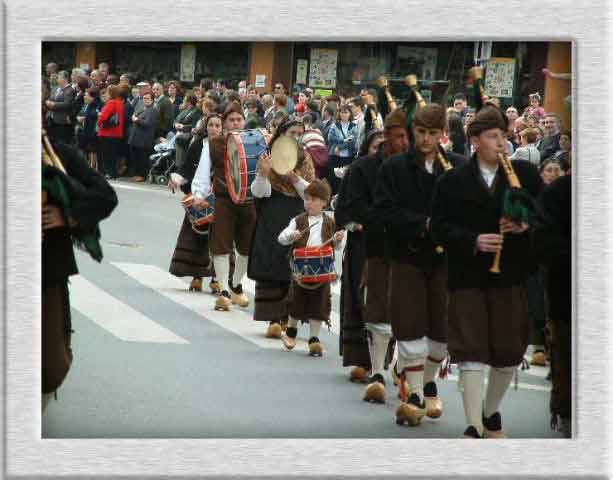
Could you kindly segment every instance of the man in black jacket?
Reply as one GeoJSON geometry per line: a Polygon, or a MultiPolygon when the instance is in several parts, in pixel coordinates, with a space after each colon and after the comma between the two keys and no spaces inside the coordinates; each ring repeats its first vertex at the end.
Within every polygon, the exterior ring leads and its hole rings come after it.
{"type": "Polygon", "coordinates": [[[384,367],[386,356],[392,336],[390,321],[387,311],[388,279],[389,266],[384,257],[384,241],[385,233],[384,226],[374,208],[377,173],[387,158],[407,152],[409,145],[409,140],[406,128],[406,117],[403,111],[399,109],[386,116],[384,132],[384,141],[375,157],[365,156],[357,160],[351,167],[352,174],[349,179],[347,202],[347,208],[352,219],[362,226],[365,236],[366,266],[366,288],[365,299],[366,309],[365,322],[372,373],[363,400],[383,403],[386,398],[384,374],[384,367]]]}
{"type": "MultiPolygon", "coordinates": [[[[506,152],[507,117],[495,106],[486,106],[477,113],[467,132],[475,152],[468,163],[447,173],[438,181],[434,194],[430,229],[434,240],[445,248],[448,258],[448,348],[453,361],[459,364],[465,412],[468,426],[463,435],[470,438],[504,438],[499,407],[517,367],[521,362],[529,341],[530,323],[524,281],[536,267],[527,223],[516,223],[502,216],[504,198],[509,182],[503,168],[499,164],[499,154],[506,152]],[[491,273],[490,269],[495,255],[501,249],[501,273],[491,273]],[[481,404],[485,365],[490,366],[485,404],[481,404]]],[[[512,166],[522,186],[529,196],[536,197],[542,182],[535,166],[525,161],[515,161],[512,166]]]]}
{"type": "Polygon", "coordinates": [[[70,84],[70,77],[68,71],[60,71],[57,78],[58,86],[51,94],[50,98],[45,102],[48,110],[48,124],[47,128],[52,136],[59,141],[66,143],[74,143],[73,122],[72,113],[73,115],[73,104],[75,92],[70,84]]]}
{"type": "Polygon", "coordinates": [[[434,380],[437,372],[447,354],[447,296],[446,287],[447,271],[444,255],[431,238],[429,232],[431,198],[436,180],[444,173],[445,167],[464,163],[464,158],[457,155],[446,159],[439,144],[446,127],[446,110],[439,104],[430,104],[417,111],[412,126],[416,146],[407,153],[391,157],[379,170],[375,194],[375,215],[385,226],[385,254],[390,263],[389,288],[389,317],[398,348],[396,371],[400,373],[402,402],[396,413],[398,423],[419,424],[425,415],[435,419],[442,415],[442,406],[434,380]],[[407,399],[405,378],[411,393],[407,399]]]}

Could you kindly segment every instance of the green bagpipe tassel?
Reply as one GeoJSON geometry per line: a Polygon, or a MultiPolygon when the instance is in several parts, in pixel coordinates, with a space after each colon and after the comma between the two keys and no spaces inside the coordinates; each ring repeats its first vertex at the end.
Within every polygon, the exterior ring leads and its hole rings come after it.
{"type": "Polygon", "coordinates": [[[526,223],[529,225],[534,225],[536,217],[536,206],[532,197],[525,189],[519,188],[508,188],[505,192],[503,202],[503,215],[516,223],[526,223]]]}
{"type": "MultiPolygon", "coordinates": [[[[70,195],[70,180],[64,173],[53,167],[46,165],[42,165],[42,189],[48,193],[49,198],[59,205],[68,219],[71,216],[72,206],[70,195]]],[[[99,262],[103,259],[102,249],[99,242],[100,232],[97,226],[91,230],[85,230],[78,227],[70,227],[73,243],[88,252],[93,259],[99,262]]]]}
{"type": "Polygon", "coordinates": [[[415,91],[412,87],[410,90],[409,96],[404,102],[402,108],[406,116],[406,126],[409,136],[411,143],[414,143],[412,127],[417,110],[418,105],[415,91]]]}

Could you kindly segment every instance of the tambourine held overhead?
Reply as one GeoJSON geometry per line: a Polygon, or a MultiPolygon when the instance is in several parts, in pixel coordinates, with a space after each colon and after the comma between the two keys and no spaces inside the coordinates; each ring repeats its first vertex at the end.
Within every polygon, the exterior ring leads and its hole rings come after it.
{"type": "Polygon", "coordinates": [[[299,145],[295,138],[290,136],[282,136],[275,140],[271,150],[272,169],[279,175],[285,175],[294,170],[298,162],[298,153],[299,145]]]}

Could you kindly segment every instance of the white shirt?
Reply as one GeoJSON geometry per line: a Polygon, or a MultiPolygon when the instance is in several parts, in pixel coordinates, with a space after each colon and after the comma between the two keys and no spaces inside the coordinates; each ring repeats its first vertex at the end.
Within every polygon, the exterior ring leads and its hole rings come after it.
{"type": "MultiPolygon", "coordinates": [[[[308,216],[308,225],[312,228],[304,235],[308,235],[307,246],[318,246],[329,239],[322,239],[323,216],[328,214],[323,211],[321,215],[315,216],[308,216]]],[[[279,243],[283,245],[289,245],[293,244],[292,235],[297,229],[295,218],[292,218],[288,226],[279,234],[278,239],[279,243]]],[[[342,242],[332,242],[335,249],[339,249],[342,246],[342,242]]]]}
{"type": "Polygon", "coordinates": [[[540,164],[540,153],[538,149],[534,143],[518,148],[510,157],[511,160],[525,160],[533,164],[538,167],[540,164]]]}
{"type": "Polygon", "coordinates": [[[195,198],[204,199],[210,195],[211,191],[211,165],[210,152],[208,138],[204,138],[200,160],[191,185],[191,191],[195,198]]]}
{"type": "Polygon", "coordinates": [[[492,169],[482,166],[484,165],[479,165],[480,171],[483,178],[489,188],[491,188],[492,185],[496,175],[498,169],[498,165],[497,165],[492,169]]]}
{"type": "Polygon", "coordinates": [[[432,160],[426,160],[425,163],[425,167],[428,172],[428,173],[432,174],[433,173],[433,169],[434,159],[430,159],[432,160]]]}
{"type": "MultiPolygon", "coordinates": [[[[255,179],[251,184],[250,188],[252,193],[254,197],[259,198],[263,198],[270,197],[272,193],[272,187],[270,181],[267,177],[262,176],[258,173],[255,179]]],[[[299,175],[297,181],[293,183],[293,185],[296,191],[301,198],[304,199],[304,190],[308,187],[309,183],[299,175]]]]}

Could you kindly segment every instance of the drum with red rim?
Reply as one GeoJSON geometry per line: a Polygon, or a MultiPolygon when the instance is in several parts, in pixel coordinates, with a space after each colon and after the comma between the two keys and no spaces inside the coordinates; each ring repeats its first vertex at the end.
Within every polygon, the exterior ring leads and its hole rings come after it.
{"type": "Polygon", "coordinates": [[[332,246],[327,245],[322,247],[318,246],[299,248],[294,249],[292,255],[291,266],[293,277],[298,283],[315,285],[316,284],[323,284],[333,282],[337,276],[335,271],[334,258],[334,250],[332,246]]]}
{"type": "Polygon", "coordinates": [[[230,132],[226,140],[225,169],[226,178],[225,179],[230,197],[234,203],[240,204],[253,198],[249,188],[256,176],[257,164],[260,156],[266,152],[271,138],[271,135],[264,129],[253,129],[240,131],[230,132]]]}
{"type": "Polygon", "coordinates": [[[208,202],[209,206],[199,210],[193,207],[193,196],[191,193],[184,196],[181,203],[186,212],[193,229],[197,229],[199,231],[204,231],[204,227],[207,227],[210,223],[214,222],[215,200],[215,195],[213,194],[209,195],[205,200],[208,202]]]}

